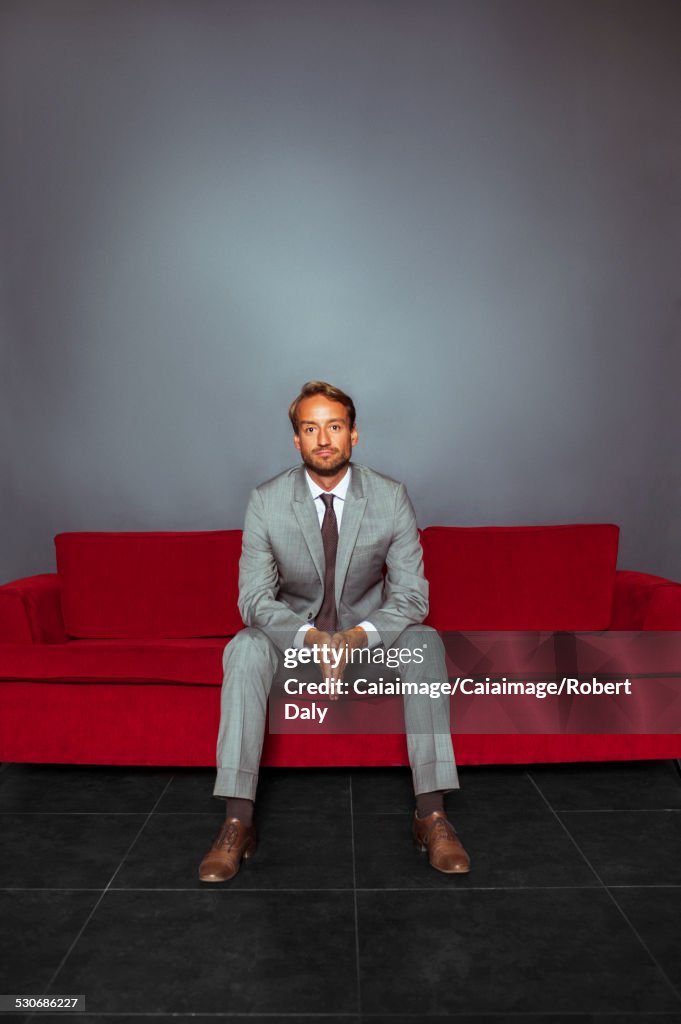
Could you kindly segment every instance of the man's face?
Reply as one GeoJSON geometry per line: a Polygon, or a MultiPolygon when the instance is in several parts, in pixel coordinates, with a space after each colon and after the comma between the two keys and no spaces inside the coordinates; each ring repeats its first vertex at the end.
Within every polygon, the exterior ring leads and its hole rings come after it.
{"type": "Polygon", "coordinates": [[[304,463],[310,471],[320,476],[333,476],[341,472],[349,463],[353,447],[357,443],[358,437],[356,428],[350,428],[348,411],[342,403],[333,401],[322,395],[313,395],[302,400],[297,407],[298,433],[294,434],[294,445],[301,454],[304,463]]]}

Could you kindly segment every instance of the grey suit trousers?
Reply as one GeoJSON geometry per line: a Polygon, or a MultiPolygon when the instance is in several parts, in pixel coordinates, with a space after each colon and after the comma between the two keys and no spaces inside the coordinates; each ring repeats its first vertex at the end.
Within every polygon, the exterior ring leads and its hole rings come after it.
{"type": "MultiPolygon", "coordinates": [[[[255,799],[266,721],[268,695],[281,667],[281,655],[275,644],[259,628],[244,628],[225,648],[223,659],[224,674],[221,695],[221,716],[217,747],[217,775],[213,796],[255,799]]],[[[449,725],[449,698],[403,694],[405,723],[409,757],[415,794],[456,789],[459,785],[449,725]]],[[[447,681],[447,674],[443,644],[437,632],[429,627],[419,625],[409,627],[402,632],[393,646],[404,649],[423,649],[424,662],[400,665],[399,675],[404,682],[447,681]]]]}

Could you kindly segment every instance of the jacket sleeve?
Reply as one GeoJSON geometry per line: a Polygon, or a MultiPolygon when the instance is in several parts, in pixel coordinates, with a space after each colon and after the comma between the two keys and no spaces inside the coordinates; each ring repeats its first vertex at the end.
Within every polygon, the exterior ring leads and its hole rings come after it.
{"type": "Polygon", "coordinates": [[[279,574],[270,542],[262,496],[257,489],[252,492],[246,512],[242,543],[242,551],[239,566],[239,610],[245,625],[260,628],[281,651],[294,645],[294,639],[301,625],[300,617],[278,598],[279,586],[279,574]]]}

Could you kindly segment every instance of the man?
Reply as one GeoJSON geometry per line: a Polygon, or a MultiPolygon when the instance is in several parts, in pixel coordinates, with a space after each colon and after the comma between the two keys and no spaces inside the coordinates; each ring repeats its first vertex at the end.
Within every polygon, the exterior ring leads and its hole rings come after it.
{"type": "MultiPolygon", "coordinates": [[[[239,609],[246,626],[226,647],[223,660],[224,673],[214,795],[226,799],[226,820],[199,868],[200,881],[219,882],[232,878],[257,847],[253,814],[269,693],[282,668],[283,652],[310,646],[319,660],[315,672],[328,681],[330,700],[343,700],[344,679],[357,651],[378,646],[420,652],[420,657],[400,666],[400,678],[409,683],[447,679],[443,644],[435,631],[420,625],[428,611],[428,585],[423,573],[422,556],[414,512],[403,485],[351,461],[352,450],[358,440],[354,403],[346,393],[322,381],[307,382],[289,408],[294,444],[304,463],[255,488],[246,512],[239,580],[239,609]]],[[[431,866],[448,874],[470,871],[469,859],[444,811],[443,793],[459,786],[450,733],[448,700],[404,694],[404,710],[409,756],[416,800],[412,831],[418,848],[428,851],[431,866]]]]}

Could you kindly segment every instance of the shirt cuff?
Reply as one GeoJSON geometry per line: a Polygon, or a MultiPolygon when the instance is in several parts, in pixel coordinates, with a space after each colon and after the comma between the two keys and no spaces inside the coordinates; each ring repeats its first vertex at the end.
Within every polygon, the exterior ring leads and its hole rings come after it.
{"type": "Polygon", "coordinates": [[[302,649],[305,645],[305,638],[308,631],[312,627],[312,623],[306,621],[299,629],[295,635],[292,646],[296,649],[302,649]]]}
{"type": "Polygon", "coordinates": [[[367,632],[368,646],[369,649],[373,648],[381,643],[381,637],[379,632],[371,622],[366,620],[357,624],[361,627],[367,632]]]}
{"type": "MultiPolygon", "coordinates": [[[[357,624],[367,632],[367,645],[369,649],[379,645],[381,641],[380,633],[370,621],[365,620],[357,624]]],[[[305,645],[305,638],[309,629],[313,627],[313,623],[305,622],[299,629],[295,635],[292,646],[296,649],[302,649],[305,645]]]]}

